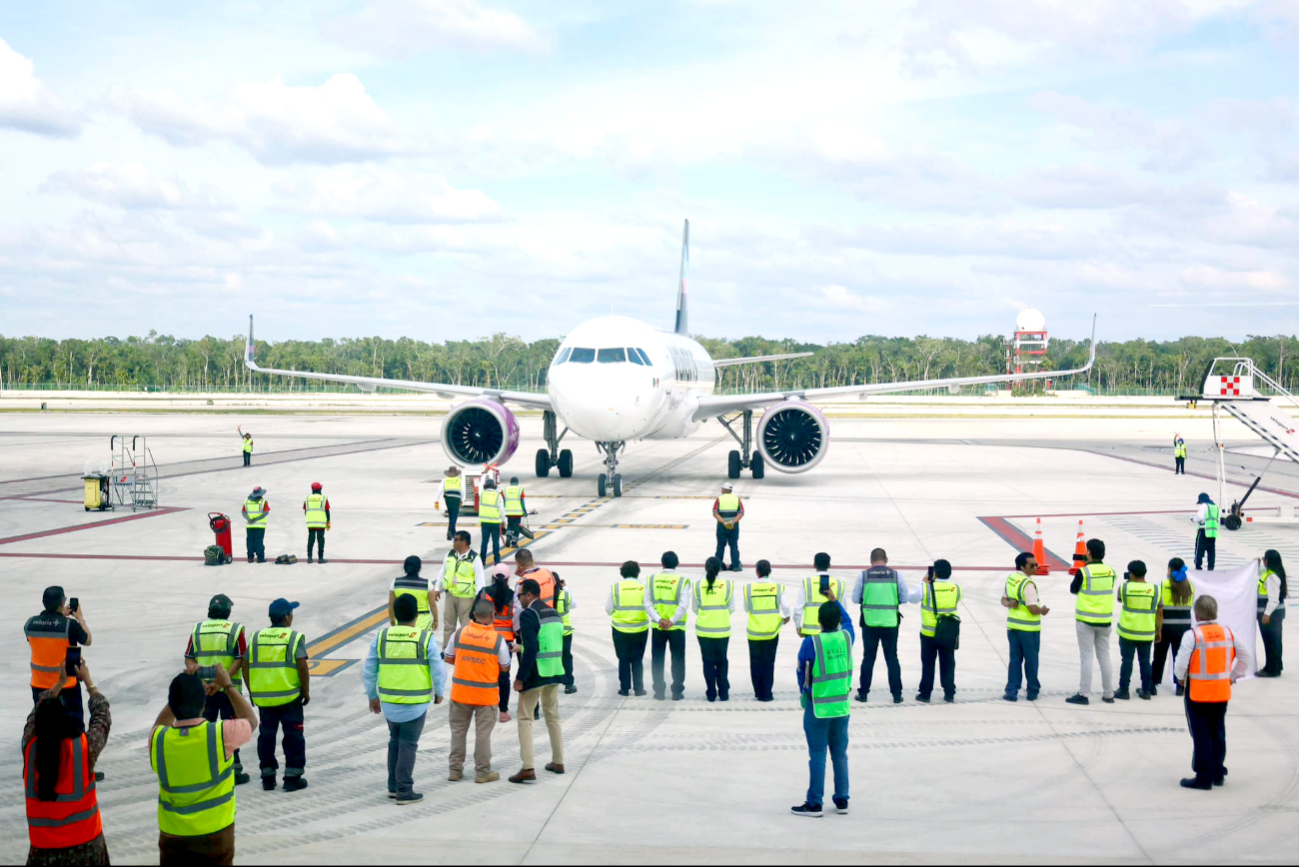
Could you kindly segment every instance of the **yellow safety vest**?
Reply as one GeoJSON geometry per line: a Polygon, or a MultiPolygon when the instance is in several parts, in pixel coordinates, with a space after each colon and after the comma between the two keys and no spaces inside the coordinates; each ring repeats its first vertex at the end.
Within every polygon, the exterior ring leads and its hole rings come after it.
{"type": "Polygon", "coordinates": [[[242,448],[243,452],[250,454],[253,452],[253,441],[249,438],[243,439],[242,448]]]}
{"type": "MultiPolygon", "coordinates": [[[[662,572],[654,574],[646,581],[653,607],[661,619],[672,619],[681,603],[683,589],[687,583],[686,579],[677,573],[662,572]]],[[[685,631],[685,618],[684,616],[681,623],[670,627],[669,631],[685,631]]]]}
{"type": "Polygon", "coordinates": [[[1122,605],[1117,630],[1120,637],[1139,642],[1154,642],[1156,629],[1156,613],[1159,605],[1160,589],[1149,583],[1129,580],[1121,588],[1122,605]]]}
{"type": "Polygon", "coordinates": [[[1177,605],[1174,600],[1172,590],[1173,580],[1165,577],[1161,587],[1161,598],[1164,615],[1163,621],[1165,626],[1190,626],[1192,622],[1191,612],[1195,597],[1195,590],[1193,584],[1188,577],[1185,581],[1190,589],[1190,601],[1185,605],[1177,605]]]}
{"type": "MultiPolygon", "coordinates": [[[[238,650],[239,637],[244,633],[244,625],[226,620],[207,619],[196,624],[191,635],[191,657],[201,666],[213,666],[220,664],[228,673],[232,670],[238,650]]],[[[230,676],[237,689],[242,683],[242,673],[230,676]]]]}
{"type": "Polygon", "coordinates": [[[471,549],[462,558],[453,550],[449,552],[444,562],[444,570],[443,581],[444,589],[453,596],[464,599],[472,598],[477,594],[476,578],[473,561],[477,556],[477,552],[471,549]]]}
{"type": "Polygon", "coordinates": [[[962,596],[962,589],[955,582],[936,580],[925,589],[922,596],[921,635],[928,637],[934,637],[939,616],[956,615],[962,596]]]}
{"type": "Polygon", "coordinates": [[[744,596],[745,609],[748,614],[747,633],[750,641],[764,641],[778,638],[783,622],[780,607],[780,585],[771,581],[761,581],[752,583],[745,587],[744,596]]]}
{"type": "Polygon", "coordinates": [[[739,514],[741,503],[739,497],[732,494],[723,494],[718,498],[717,505],[717,510],[719,515],[724,518],[732,518],[739,514]]]}
{"type": "Polygon", "coordinates": [[[1257,589],[1257,612],[1261,615],[1264,611],[1269,600],[1267,585],[1267,579],[1275,573],[1270,570],[1265,569],[1259,578],[1257,589]]]}
{"type": "Polygon", "coordinates": [[[273,707],[289,704],[301,696],[301,681],[297,666],[297,649],[306,637],[288,627],[269,627],[254,634],[249,650],[248,662],[249,672],[248,683],[249,693],[254,704],[260,707],[273,707]]]}
{"type": "Polygon", "coordinates": [[[524,515],[523,501],[524,491],[522,486],[518,485],[511,485],[506,487],[504,492],[505,510],[506,517],[519,517],[524,515]]]}
{"type": "Polygon", "coordinates": [[[1076,597],[1076,620],[1098,626],[1109,626],[1112,621],[1115,600],[1114,591],[1116,575],[1113,569],[1101,563],[1094,563],[1083,567],[1080,573],[1083,579],[1076,597]]]}
{"type": "Polygon", "coordinates": [[[324,528],[329,521],[325,509],[325,495],[313,493],[308,496],[304,502],[306,527],[311,528],[324,528]]]}
{"type": "Polygon", "coordinates": [[[264,508],[265,499],[256,500],[249,498],[245,504],[244,509],[248,527],[253,528],[263,528],[267,525],[268,513],[264,508]]]}
{"type": "Polygon", "coordinates": [[[611,591],[613,602],[612,627],[621,633],[634,634],[646,632],[649,628],[649,616],[645,609],[645,587],[639,580],[627,578],[613,584],[611,591]]]}
{"type": "Polygon", "coordinates": [[[455,476],[453,477],[446,477],[443,484],[445,496],[460,496],[462,492],[462,476],[455,476]]]}
{"type": "Polygon", "coordinates": [[[501,519],[500,499],[500,493],[493,489],[484,489],[480,495],[478,512],[480,523],[494,523],[499,524],[501,519]]]}
{"type": "Polygon", "coordinates": [[[1025,587],[1032,585],[1036,590],[1036,584],[1031,578],[1019,570],[1008,574],[1006,581],[1005,596],[1019,603],[1018,607],[1008,609],[1007,622],[1007,630],[1034,632],[1041,633],[1041,615],[1032,613],[1025,602],[1025,587]]]}
{"type": "Polygon", "coordinates": [[[432,618],[427,580],[417,575],[403,575],[395,579],[393,587],[394,600],[403,595],[411,595],[416,598],[418,614],[416,624],[417,629],[428,629],[432,627],[432,618]]]}
{"type": "Polygon", "coordinates": [[[398,625],[384,628],[378,635],[377,651],[379,666],[377,684],[378,695],[382,701],[397,704],[426,704],[430,702],[433,681],[429,665],[429,650],[430,632],[418,628],[398,625]]]}
{"type": "MultiPolygon", "coordinates": [[[[816,576],[804,579],[803,586],[805,601],[802,614],[801,634],[806,636],[820,634],[822,630],[819,623],[819,612],[820,606],[829,600],[819,592],[820,576],[816,576]]],[[[831,578],[831,586],[837,599],[842,604],[844,597],[844,582],[838,578],[831,578]]]]}
{"type": "Polygon", "coordinates": [[[158,824],[160,832],[173,836],[192,837],[215,834],[235,822],[236,807],[234,790],[233,757],[226,758],[222,724],[204,721],[187,729],[162,726],[155,731],[150,742],[150,762],[159,779],[158,824]]]}
{"type": "Polygon", "coordinates": [[[694,587],[697,606],[696,629],[697,636],[708,638],[729,638],[731,631],[731,613],[730,608],[734,588],[732,582],[723,578],[716,578],[712,590],[708,590],[706,580],[698,581],[694,587]]]}
{"type": "Polygon", "coordinates": [[[563,624],[565,636],[572,634],[574,630],[571,620],[571,612],[572,602],[570,593],[565,589],[557,595],[555,601],[555,609],[561,616],[563,624]]]}

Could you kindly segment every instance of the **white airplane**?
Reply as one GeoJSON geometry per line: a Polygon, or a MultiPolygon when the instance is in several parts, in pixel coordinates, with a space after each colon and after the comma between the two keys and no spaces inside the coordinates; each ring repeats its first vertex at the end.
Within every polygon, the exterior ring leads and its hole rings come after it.
{"type": "Polygon", "coordinates": [[[598,496],[622,496],[619,455],[630,441],[687,437],[703,423],[714,418],[724,425],[741,447],[728,455],[728,476],[734,480],[747,468],[755,479],[762,479],[768,466],[787,473],[807,472],[824,458],[830,439],[826,419],[810,400],[935,388],[1056,378],[1086,372],[1096,360],[1095,321],[1088,363],[1075,370],[966,377],[821,388],[800,388],[740,395],[714,395],[715,373],[721,367],[805,357],[807,353],[713,360],[701,345],[689,337],[687,280],[689,220],[685,223],[675,329],[667,333],[625,316],[605,316],[582,323],[565,336],[550,366],[545,394],[402,380],[262,368],[255,363],[251,315],[245,363],[253,372],[353,384],[368,392],[381,388],[435,393],[447,397],[473,397],[451,410],[442,427],[442,441],[447,455],[460,466],[506,462],[519,445],[519,426],[508,404],[542,410],[546,448],[536,451],[536,476],[545,478],[554,467],[564,479],[572,475],[572,452],[558,447],[568,431],[592,441],[604,456],[605,471],[598,477],[598,496]],[[754,411],[762,410],[754,438],[754,411]],[[732,425],[742,420],[742,434],[732,425]]]}

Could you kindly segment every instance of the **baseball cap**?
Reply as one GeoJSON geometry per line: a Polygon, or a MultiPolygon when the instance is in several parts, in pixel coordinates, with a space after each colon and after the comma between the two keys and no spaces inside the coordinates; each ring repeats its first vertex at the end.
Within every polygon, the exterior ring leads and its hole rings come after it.
{"type": "Polygon", "coordinates": [[[722,486],[722,490],[733,490],[733,484],[729,482],[725,482],[722,486]]]}
{"type": "Polygon", "coordinates": [[[268,614],[273,617],[281,617],[291,614],[293,610],[300,606],[300,602],[290,602],[283,598],[278,598],[270,604],[268,614]]]}
{"type": "Polygon", "coordinates": [[[209,610],[219,610],[228,611],[232,610],[233,604],[231,599],[226,594],[216,594],[211,599],[208,606],[209,610]]]}
{"type": "Polygon", "coordinates": [[[311,485],[311,491],[318,491],[322,490],[323,486],[320,482],[313,482],[311,485]]]}

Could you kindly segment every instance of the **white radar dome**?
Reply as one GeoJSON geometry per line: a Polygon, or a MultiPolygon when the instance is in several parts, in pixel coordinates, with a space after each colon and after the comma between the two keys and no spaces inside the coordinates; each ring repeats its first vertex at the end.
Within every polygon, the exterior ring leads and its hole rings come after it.
{"type": "Polygon", "coordinates": [[[1023,310],[1017,317],[1016,322],[1016,331],[1033,332],[1045,330],[1045,317],[1043,313],[1036,309],[1031,308],[1023,310]]]}

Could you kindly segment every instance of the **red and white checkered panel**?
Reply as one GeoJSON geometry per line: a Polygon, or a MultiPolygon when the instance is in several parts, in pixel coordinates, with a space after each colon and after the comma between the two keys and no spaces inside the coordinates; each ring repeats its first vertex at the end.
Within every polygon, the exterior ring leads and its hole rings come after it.
{"type": "Polygon", "coordinates": [[[1241,377],[1237,376],[1220,376],[1220,396],[1240,396],[1240,387],[1241,377]]]}

